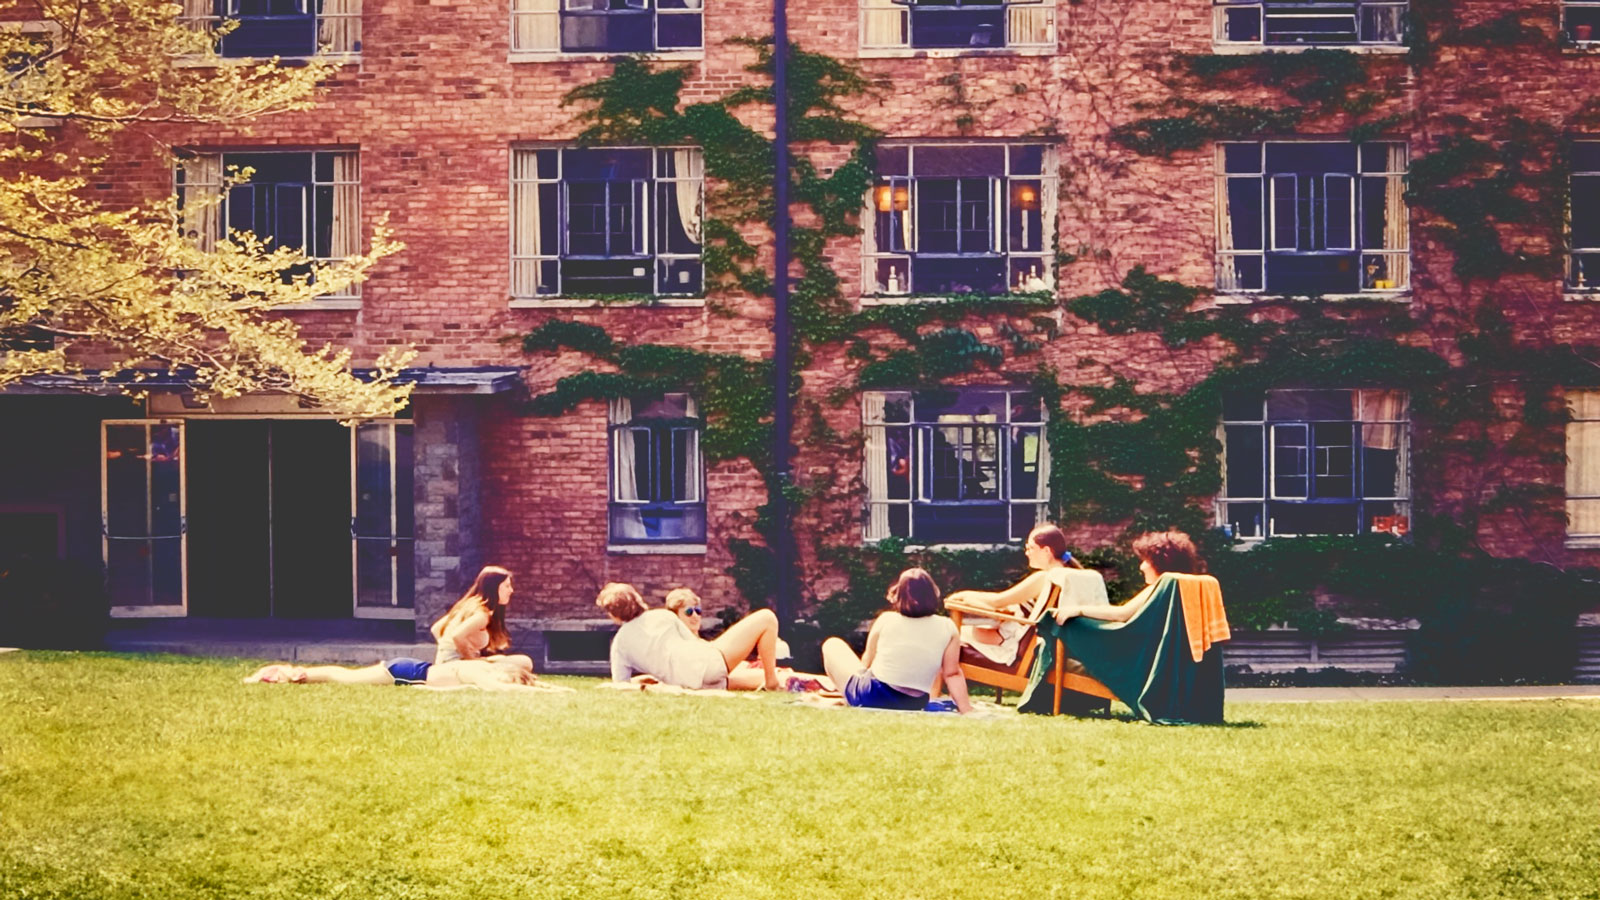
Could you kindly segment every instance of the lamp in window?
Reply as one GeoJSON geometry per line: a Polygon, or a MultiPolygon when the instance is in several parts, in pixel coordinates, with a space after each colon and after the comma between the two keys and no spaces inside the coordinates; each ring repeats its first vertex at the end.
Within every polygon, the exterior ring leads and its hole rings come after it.
{"type": "Polygon", "coordinates": [[[880,185],[875,190],[875,201],[876,209],[880,212],[901,212],[909,210],[909,188],[904,185],[880,185]]]}
{"type": "Polygon", "coordinates": [[[1020,232],[1021,246],[1025,247],[1029,246],[1029,236],[1028,232],[1030,216],[1027,214],[1039,210],[1039,195],[1038,188],[1034,185],[1025,183],[1014,186],[1012,192],[1012,207],[1021,212],[1020,221],[1020,232]]]}

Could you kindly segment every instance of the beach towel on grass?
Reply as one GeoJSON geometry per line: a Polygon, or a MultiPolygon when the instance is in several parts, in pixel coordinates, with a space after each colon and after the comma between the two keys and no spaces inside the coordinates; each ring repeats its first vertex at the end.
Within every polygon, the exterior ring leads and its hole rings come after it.
{"type": "Polygon", "coordinates": [[[1221,648],[1217,643],[1228,639],[1229,631],[1222,605],[1220,588],[1213,577],[1166,573],[1158,579],[1146,604],[1125,624],[1075,616],[1060,626],[1048,615],[1037,630],[1043,640],[1019,708],[1025,712],[1050,713],[1052,694],[1044,679],[1054,663],[1055,638],[1064,641],[1071,657],[1080,661],[1088,674],[1102,683],[1140,718],[1159,724],[1222,723],[1224,684],[1221,648]]]}

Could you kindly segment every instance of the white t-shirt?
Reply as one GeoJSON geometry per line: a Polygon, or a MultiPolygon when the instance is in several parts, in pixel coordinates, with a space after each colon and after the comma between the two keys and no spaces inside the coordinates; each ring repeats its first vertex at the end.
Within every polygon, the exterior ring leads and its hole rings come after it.
{"type": "Polygon", "coordinates": [[[675,613],[666,609],[651,609],[621,626],[613,638],[609,655],[613,681],[628,681],[634,674],[648,674],[664,683],[692,689],[725,688],[728,674],[726,661],[715,646],[693,634],[675,613]]]}
{"type": "MultiPolygon", "coordinates": [[[[1008,665],[1015,662],[1020,650],[1020,638],[1027,630],[1028,626],[1015,622],[969,616],[964,618],[961,641],[997,664],[1008,665]],[[976,639],[976,628],[997,628],[1002,642],[996,644],[985,643],[976,639]]],[[[1046,602],[1053,586],[1059,585],[1062,589],[1059,606],[1094,605],[1110,605],[1104,578],[1096,570],[1061,567],[1050,570],[1034,603],[1046,602]]]]}
{"type": "Polygon", "coordinates": [[[929,693],[941,668],[944,652],[950,640],[958,631],[950,619],[938,614],[909,619],[896,611],[882,613],[876,625],[879,631],[875,655],[869,671],[880,681],[893,687],[924,693],[929,693]]]}

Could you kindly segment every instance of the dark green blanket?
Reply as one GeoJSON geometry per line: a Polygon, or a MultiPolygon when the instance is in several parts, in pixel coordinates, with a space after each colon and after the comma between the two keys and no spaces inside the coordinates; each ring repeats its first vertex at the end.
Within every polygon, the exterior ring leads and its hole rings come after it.
{"type": "Polygon", "coordinates": [[[1037,629],[1042,643],[1019,708],[1024,712],[1051,714],[1052,690],[1045,677],[1053,665],[1057,637],[1065,643],[1070,657],[1079,660],[1087,671],[1144,720],[1159,724],[1222,723],[1224,682],[1221,646],[1215,643],[1197,664],[1192,657],[1177,582],[1173,577],[1159,580],[1150,599],[1126,624],[1076,617],[1060,626],[1047,614],[1037,629]]]}

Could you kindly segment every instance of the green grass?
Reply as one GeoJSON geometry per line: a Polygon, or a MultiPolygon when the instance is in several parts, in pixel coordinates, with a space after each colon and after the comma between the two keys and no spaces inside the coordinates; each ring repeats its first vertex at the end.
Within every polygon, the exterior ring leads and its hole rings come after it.
{"type": "Polygon", "coordinates": [[[779,696],[718,699],[610,693],[575,678],[576,694],[528,696],[361,687],[239,685],[248,662],[15,652],[0,655],[0,898],[611,898],[1201,898],[1600,898],[1600,703],[1231,704],[1231,727],[1160,728],[1122,722],[889,714],[802,708],[779,696]]]}

